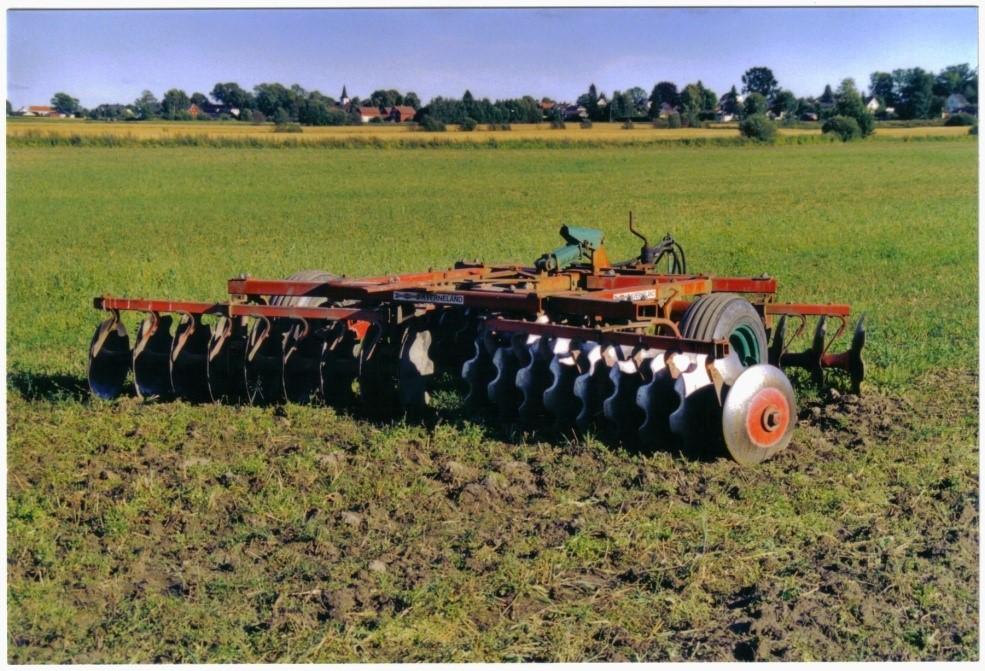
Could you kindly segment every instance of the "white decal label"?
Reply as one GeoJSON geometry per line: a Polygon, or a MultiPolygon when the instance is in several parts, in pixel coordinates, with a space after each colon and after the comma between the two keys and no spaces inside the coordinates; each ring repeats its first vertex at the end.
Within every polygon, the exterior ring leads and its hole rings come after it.
{"type": "Polygon", "coordinates": [[[464,296],[453,294],[431,293],[402,292],[398,291],[394,293],[394,300],[401,302],[405,302],[429,304],[443,304],[464,305],[464,296]]]}
{"type": "Polygon", "coordinates": [[[655,289],[646,290],[613,294],[613,300],[628,301],[630,302],[657,298],[655,289]]]}

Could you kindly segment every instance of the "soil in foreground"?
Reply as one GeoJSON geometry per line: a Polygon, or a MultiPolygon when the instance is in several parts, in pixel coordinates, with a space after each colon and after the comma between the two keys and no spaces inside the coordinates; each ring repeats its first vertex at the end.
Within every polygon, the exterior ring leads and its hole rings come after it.
{"type": "Polygon", "coordinates": [[[978,374],[950,370],[919,380],[904,397],[870,391],[861,397],[834,392],[802,403],[796,443],[772,461],[750,470],[725,460],[699,462],[664,453],[645,455],[589,441],[544,441],[455,415],[434,427],[375,424],[323,409],[194,407],[183,404],[99,403],[51,397],[50,389],[13,382],[8,407],[8,655],[13,662],[664,660],[883,660],[978,658],[978,374]]]}

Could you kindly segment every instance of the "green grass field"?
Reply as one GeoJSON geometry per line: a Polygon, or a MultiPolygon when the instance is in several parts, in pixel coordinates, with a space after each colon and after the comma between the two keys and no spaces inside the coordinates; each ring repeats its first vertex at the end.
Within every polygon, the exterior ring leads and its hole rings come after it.
{"type": "Polygon", "coordinates": [[[944,141],[716,147],[663,146],[544,149],[294,149],[10,147],[7,155],[8,549],[8,640],[10,661],[440,661],[676,659],[978,659],[977,139],[944,141]],[[90,302],[99,293],[218,300],[234,275],[281,276],[309,267],[358,276],[445,266],[460,258],[529,262],[555,245],[561,223],[604,228],[612,257],[633,256],[639,245],[625,228],[628,210],[653,237],[669,231],[684,245],[692,271],[778,276],[781,300],[848,302],[869,316],[868,385],[862,399],[802,393],[802,421],[791,448],[758,469],[633,453],[594,440],[562,441],[481,422],[452,407],[436,428],[370,422],[316,407],[248,408],[90,401],[83,392],[86,346],[99,319],[90,302]]]}

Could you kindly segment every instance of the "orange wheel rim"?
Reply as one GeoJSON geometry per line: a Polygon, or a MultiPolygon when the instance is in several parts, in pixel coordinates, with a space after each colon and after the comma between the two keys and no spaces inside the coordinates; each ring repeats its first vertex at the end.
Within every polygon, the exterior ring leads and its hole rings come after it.
{"type": "Polygon", "coordinates": [[[790,422],[790,407],[786,398],[780,390],[770,387],[759,390],[752,398],[749,403],[746,419],[746,430],[752,443],[761,448],[769,448],[779,442],[785,434],[790,422]]]}

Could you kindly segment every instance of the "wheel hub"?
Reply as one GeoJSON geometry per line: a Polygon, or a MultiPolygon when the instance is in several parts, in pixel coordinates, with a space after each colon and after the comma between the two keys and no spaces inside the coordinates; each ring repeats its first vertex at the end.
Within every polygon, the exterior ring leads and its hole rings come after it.
{"type": "Polygon", "coordinates": [[[762,448],[769,448],[782,438],[789,423],[790,414],[788,401],[781,392],[774,388],[765,388],[758,391],[749,401],[746,423],[746,431],[751,442],[755,445],[762,448]]]}

